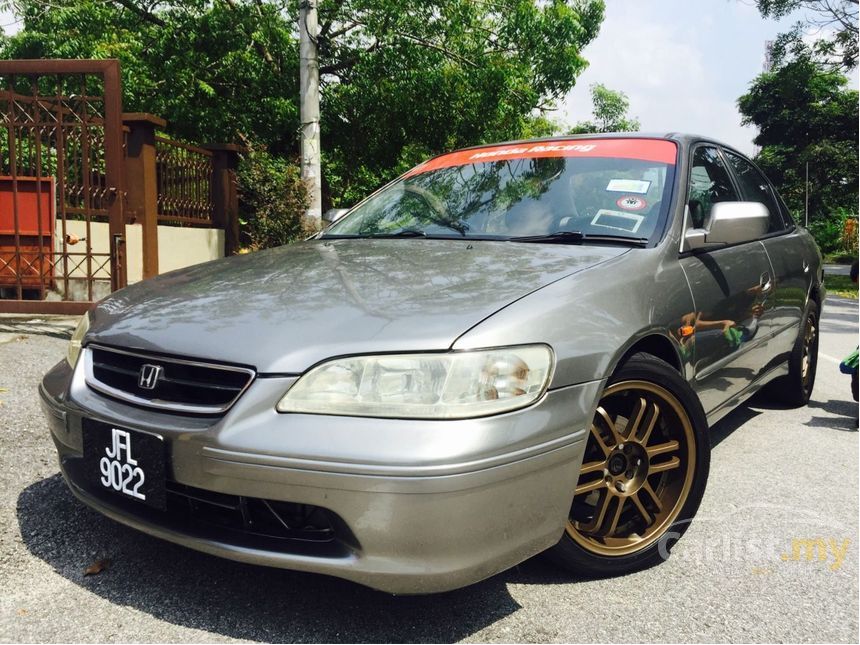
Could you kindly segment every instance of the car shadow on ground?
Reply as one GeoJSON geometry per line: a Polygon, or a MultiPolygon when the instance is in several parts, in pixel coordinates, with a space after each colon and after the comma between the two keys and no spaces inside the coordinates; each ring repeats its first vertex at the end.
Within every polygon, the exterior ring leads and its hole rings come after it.
{"type": "MultiPolygon", "coordinates": [[[[812,397],[805,406],[812,410],[820,410],[832,416],[813,416],[803,424],[810,427],[829,428],[842,431],[858,431],[858,403],[847,398],[850,394],[849,389],[849,380],[846,378],[846,399],[829,399],[825,401],[816,400],[814,391],[812,397]]],[[[748,403],[734,411],[726,419],[736,414],[741,413],[750,406],[764,410],[783,410],[791,408],[769,399],[765,393],[759,393],[751,399],[748,403]]],[[[716,430],[723,421],[713,426],[716,430]]],[[[758,414],[751,410],[754,416],[758,414]]]]}
{"type": "Polygon", "coordinates": [[[761,412],[751,409],[748,404],[744,404],[735,409],[712,426],[709,431],[712,449],[718,445],[746,423],[759,416],[761,412]]]}
{"type": "MultiPolygon", "coordinates": [[[[780,410],[791,409],[784,405],[770,400],[765,392],[760,392],[713,425],[710,429],[711,446],[714,448],[744,425],[762,414],[761,410],[780,410]]],[[[824,402],[813,399],[806,404],[808,408],[821,410],[833,416],[813,416],[804,424],[808,426],[828,428],[843,431],[858,431],[858,404],[852,400],[844,400],[830,399],[824,402]]]]}
{"type": "Polygon", "coordinates": [[[834,416],[812,416],[806,425],[813,427],[823,427],[846,431],[858,431],[858,404],[852,400],[839,400],[831,399],[825,402],[811,400],[808,404],[809,408],[822,410],[834,416]]]}
{"type": "Polygon", "coordinates": [[[428,596],[392,596],[332,577],[243,564],[203,554],[147,536],[108,519],[84,506],[70,494],[59,474],[27,486],[18,497],[17,514],[22,539],[29,551],[65,578],[119,606],[129,606],[167,622],[243,640],[262,640],[280,642],[450,642],[462,639],[521,609],[508,592],[507,583],[556,584],[575,582],[573,577],[556,571],[540,556],[490,579],[464,589],[428,596]],[[109,559],[109,567],[98,575],[84,576],[85,569],[95,561],[109,559]]]}

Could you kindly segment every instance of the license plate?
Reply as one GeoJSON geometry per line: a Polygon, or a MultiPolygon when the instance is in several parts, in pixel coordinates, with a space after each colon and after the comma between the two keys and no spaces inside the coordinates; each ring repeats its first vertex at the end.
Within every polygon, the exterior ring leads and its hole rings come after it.
{"type": "Polygon", "coordinates": [[[84,458],[84,468],[91,485],[128,498],[137,502],[161,509],[166,507],[165,480],[165,445],[162,437],[116,426],[91,419],[82,419],[84,458]]]}

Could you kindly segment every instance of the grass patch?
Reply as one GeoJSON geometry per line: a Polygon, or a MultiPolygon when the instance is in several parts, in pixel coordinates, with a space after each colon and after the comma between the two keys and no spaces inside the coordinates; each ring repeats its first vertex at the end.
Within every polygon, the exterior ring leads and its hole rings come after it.
{"type": "Polygon", "coordinates": [[[837,253],[829,253],[824,255],[823,258],[824,262],[828,264],[838,264],[849,265],[858,259],[857,253],[835,252],[837,253]]]}
{"type": "Polygon", "coordinates": [[[849,276],[841,275],[831,275],[825,274],[824,283],[828,295],[833,295],[847,298],[858,299],[858,285],[852,282],[849,276]]]}

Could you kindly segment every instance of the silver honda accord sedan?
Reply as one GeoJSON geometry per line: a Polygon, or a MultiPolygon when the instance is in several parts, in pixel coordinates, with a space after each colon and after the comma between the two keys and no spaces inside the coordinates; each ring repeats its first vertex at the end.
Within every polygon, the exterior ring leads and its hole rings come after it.
{"type": "Polygon", "coordinates": [[[234,560],[338,576],[393,593],[430,593],[470,585],[546,550],[554,562],[578,575],[609,576],[644,568],[665,559],[697,511],[709,473],[709,426],[763,387],[787,405],[805,405],[815,379],[819,318],[823,297],[821,255],[807,231],[795,225],[778,193],[757,167],[735,149],[698,136],[627,134],[512,142],[462,150],[430,159],[376,192],[309,241],[174,271],[113,293],[82,318],[64,359],[43,378],[40,393],[65,480],[79,500],[111,518],[166,540],[234,560]]]}

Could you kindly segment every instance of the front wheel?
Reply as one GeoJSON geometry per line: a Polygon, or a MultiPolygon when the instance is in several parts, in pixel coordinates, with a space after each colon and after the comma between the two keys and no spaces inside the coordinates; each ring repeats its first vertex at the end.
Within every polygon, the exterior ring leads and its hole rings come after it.
{"type": "Polygon", "coordinates": [[[610,380],[600,399],[591,428],[564,535],[561,540],[549,553],[556,562],[578,573],[591,576],[621,575],[650,566],[664,560],[695,514],[704,492],[709,469],[710,447],[705,416],[694,393],[678,372],[662,360],[646,354],[637,354],[624,364],[610,380]]]}

